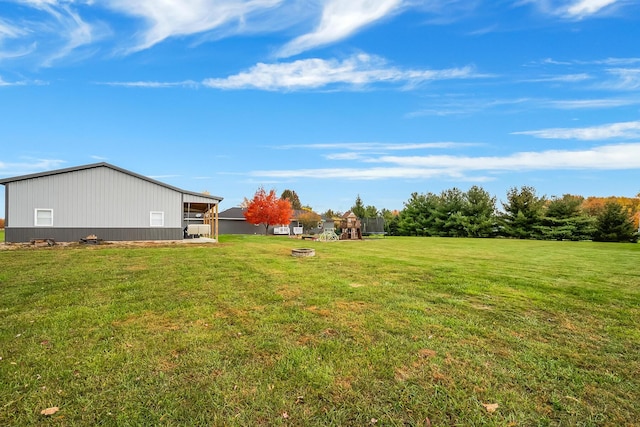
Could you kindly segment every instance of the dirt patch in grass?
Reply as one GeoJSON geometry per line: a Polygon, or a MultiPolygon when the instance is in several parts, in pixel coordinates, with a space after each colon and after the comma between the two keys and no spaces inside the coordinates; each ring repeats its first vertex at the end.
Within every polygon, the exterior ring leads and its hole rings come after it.
{"type": "Polygon", "coordinates": [[[311,306],[306,308],[306,310],[323,317],[328,317],[332,314],[330,310],[318,308],[317,306],[311,306]]]}
{"type": "Polygon", "coordinates": [[[348,313],[362,313],[371,310],[375,309],[375,306],[361,301],[336,301],[335,305],[337,311],[342,311],[348,313]]]}
{"type": "Polygon", "coordinates": [[[145,329],[149,332],[154,333],[160,333],[170,331],[175,331],[180,330],[182,326],[172,320],[153,312],[143,312],[136,315],[131,315],[124,319],[124,320],[111,322],[114,327],[126,329],[145,329]]]}

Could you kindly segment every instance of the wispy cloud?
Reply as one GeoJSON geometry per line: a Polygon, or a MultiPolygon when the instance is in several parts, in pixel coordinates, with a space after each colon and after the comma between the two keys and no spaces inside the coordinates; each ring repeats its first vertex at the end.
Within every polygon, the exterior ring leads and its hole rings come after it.
{"type": "Polygon", "coordinates": [[[10,82],[3,80],[3,79],[0,75],[0,87],[17,86],[21,86],[27,84],[24,82],[10,82]]]}
{"type": "Polygon", "coordinates": [[[521,4],[531,3],[538,7],[544,13],[555,15],[568,19],[577,20],[583,19],[604,13],[615,7],[623,4],[624,0],[523,0],[521,4]]]}
{"type": "Polygon", "coordinates": [[[609,74],[613,76],[615,80],[604,83],[605,87],[617,90],[623,90],[623,91],[640,89],[640,68],[617,68],[608,70],[609,74]]]}
{"type": "Polygon", "coordinates": [[[476,73],[472,67],[468,67],[433,70],[402,69],[391,66],[382,58],[376,56],[364,54],[358,54],[341,61],[337,60],[313,59],[298,60],[293,62],[269,64],[259,63],[247,71],[225,78],[213,78],[204,80],[203,84],[208,87],[220,89],[256,89],[273,91],[280,90],[295,90],[320,88],[335,85],[342,85],[356,87],[362,87],[376,83],[382,83],[406,85],[418,84],[422,82],[449,79],[463,79],[480,78],[489,76],[476,73]]]}
{"type": "Polygon", "coordinates": [[[140,18],[147,22],[148,28],[140,32],[137,43],[127,51],[132,52],[139,51],[149,48],[166,39],[172,37],[191,35],[213,30],[232,23],[242,23],[247,16],[255,12],[279,6],[284,0],[193,0],[171,1],[145,0],[107,0],[106,4],[112,9],[127,15],[140,18]]]}
{"type": "Polygon", "coordinates": [[[530,131],[513,132],[516,135],[530,135],[538,138],[551,139],[566,139],[589,140],[600,140],[616,138],[633,138],[640,137],[640,121],[632,121],[582,128],[554,128],[530,131]]]}
{"type": "Polygon", "coordinates": [[[541,101],[533,98],[497,99],[483,99],[477,96],[464,95],[466,96],[449,98],[440,95],[437,100],[434,100],[429,107],[408,113],[406,118],[413,118],[427,116],[441,116],[464,115],[472,114],[477,112],[498,109],[507,109],[511,110],[534,106],[541,101]]]}
{"type": "Polygon", "coordinates": [[[446,142],[405,143],[386,143],[374,142],[352,143],[334,143],[295,145],[286,145],[275,147],[281,149],[315,149],[319,150],[336,149],[340,149],[354,151],[397,151],[412,150],[435,149],[440,149],[463,148],[482,145],[478,143],[465,143],[444,141],[446,142]]]}
{"type": "Polygon", "coordinates": [[[8,177],[13,176],[19,176],[44,171],[58,169],[66,162],[64,160],[54,159],[36,159],[26,158],[23,162],[13,163],[0,161],[0,176],[8,177]]]}
{"type": "Polygon", "coordinates": [[[594,126],[583,128],[556,128],[526,131],[520,132],[513,132],[513,135],[531,135],[537,138],[554,139],[577,139],[586,141],[590,141],[617,138],[635,138],[640,136],[640,121],[631,122],[613,123],[600,126],[594,126]]]}
{"type": "Polygon", "coordinates": [[[551,150],[536,152],[520,152],[504,156],[465,156],[443,155],[417,156],[383,156],[373,159],[367,159],[365,163],[376,163],[385,164],[389,166],[354,168],[333,168],[290,170],[259,170],[250,172],[250,176],[285,179],[307,178],[322,179],[334,178],[360,180],[383,179],[414,179],[438,177],[448,177],[458,179],[490,179],[485,177],[469,175],[481,172],[488,174],[507,171],[528,171],[567,170],[571,169],[610,170],[640,169],[640,143],[630,143],[599,146],[584,150],[551,150]]]}
{"type": "Polygon", "coordinates": [[[640,104],[640,99],[636,98],[602,98],[598,99],[565,100],[554,100],[545,102],[544,104],[552,108],[565,109],[565,110],[576,109],[591,109],[614,108],[632,105],[636,105],[640,104]]]}
{"type": "Polygon", "coordinates": [[[404,179],[454,178],[461,181],[467,180],[476,182],[492,180],[491,178],[482,176],[476,177],[467,176],[458,170],[437,168],[417,168],[395,167],[379,167],[375,168],[331,168],[313,169],[257,171],[250,172],[250,175],[256,177],[263,177],[275,179],[299,179],[303,178],[314,179],[335,179],[358,180],[404,179]]]}
{"type": "Polygon", "coordinates": [[[526,82],[535,82],[568,83],[572,83],[583,82],[593,78],[592,76],[586,73],[578,73],[576,74],[568,74],[564,75],[548,76],[536,78],[529,79],[523,80],[526,82]]]}
{"type": "Polygon", "coordinates": [[[200,83],[190,80],[178,82],[164,82],[148,81],[126,82],[101,82],[95,83],[101,85],[114,86],[140,88],[160,88],[183,87],[190,87],[194,88],[200,86],[200,83]]]}
{"type": "Polygon", "coordinates": [[[431,156],[393,157],[389,156],[378,158],[378,162],[392,163],[400,166],[415,167],[443,167],[467,170],[516,170],[583,169],[603,169],[607,170],[640,168],[640,143],[607,145],[585,150],[551,150],[539,152],[522,152],[502,157],[431,156]]]}
{"type": "Polygon", "coordinates": [[[566,15],[580,19],[589,16],[593,15],[598,13],[604,9],[619,2],[619,0],[578,0],[567,6],[565,10],[566,15]]]}
{"type": "Polygon", "coordinates": [[[449,149],[459,149],[484,145],[477,143],[443,142],[413,143],[391,143],[366,142],[362,143],[333,143],[277,146],[276,149],[306,149],[328,151],[332,152],[321,156],[328,160],[351,161],[367,161],[373,155],[377,155],[400,151],[417,151],[449,149]]]}
{"type": "Polygon", "coordinates": [[[313,48],[326,45],[348,37],[363,27],[381,19],[399,8],[402,3],[402,0],[325,0],[323,5],[322,16],[316,29],[310,33],[297,37],[279,50],[277,54],[278,57],[289,57],[313,48]]]}
{"type": "Polygon", "coordinates": [[[44,30],[54,40],[62,37],[62,42],[58,44],[53,52],[49,54],[43,62],[43,65],[50,66],[58,60],[69,55],[73,51],[82,46],[90,44],[100,38],[99,31],[90,24],[84,21],[76,11],[71,6],[70,2],[59,0],[27,0],[26,3],[37,9],[42,11],[54,18],[54,21],[44,21],[44,25],[40,25],[35,28],[40,31],[44,30]]]}
{"type": "Polygon", "coordinates": [[[156,179],[164,179],[181,177],[181,175],[175,174],[168,174],[164,175],[149,175],[149,178],[156,179]]]}

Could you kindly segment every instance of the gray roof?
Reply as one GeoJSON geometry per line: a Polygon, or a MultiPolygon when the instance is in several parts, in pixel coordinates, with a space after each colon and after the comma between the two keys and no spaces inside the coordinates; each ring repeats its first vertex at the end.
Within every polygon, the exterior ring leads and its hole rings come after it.
{"type": "Polygon", "coordinates": [[[0,179],[0,184],[5,184],[25,180],[67,173],[89,169],[102,167],[106,167],[120,172],[164,187],[187,195],[195,196],[214,200],[219,202],[223,200],[223,198],[218,196],[208,195],[201,193],[193,192],[184,190],[153,179],[113,165],[105,162],[99,162],[101,163],[96,163],[73,167],[48,171],[37,173],[19,176],[0,179]]]}
{"type": "Polygon", "coordinates": [[[243,214],[244,210],[243,208],[239,207],[232,207],[219,213],[219,219],[245,220],[246,220],[243,214]]]}

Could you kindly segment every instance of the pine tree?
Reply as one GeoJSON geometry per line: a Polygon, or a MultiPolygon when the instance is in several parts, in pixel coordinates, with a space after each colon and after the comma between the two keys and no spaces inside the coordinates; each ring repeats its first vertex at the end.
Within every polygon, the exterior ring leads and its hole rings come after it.
{"type": "Polygon", "coordinates": [[[351,209],[351,210],[356,216],[356,217],[361,219],[366,217],[366,209],[364,205],[362,200],[358,194],[354,205],[351,209]]]}
{"type": "Polygon", "coordinates": [[[514,187],[509,190],[507,194],[508,203],[502,203],[505,212],[502,216],[502,222],[504,229],[504,234],[509,237],[514,237],[523,239],[530,238],[538,238],[542,235],[541,231],[544,205],[546,201],[545,197],[537,197],[535,188],[527,186],[523,186],[520,190],[514,187]]]}
{"type": "Polygon", "coordinates": [[[613,242],[638,242],[638,233],[634,225],[632,220],[625,211],[621,204],[614,202],[607,202],[604,207],[603,211],[597,217],[596,229],[594,236],[594,241],[613,242]]]}

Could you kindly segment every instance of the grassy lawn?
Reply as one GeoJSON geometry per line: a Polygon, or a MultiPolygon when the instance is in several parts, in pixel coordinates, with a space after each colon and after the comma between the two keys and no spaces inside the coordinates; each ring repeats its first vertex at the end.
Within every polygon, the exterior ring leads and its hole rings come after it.
{"type": "Polygon", "coordinates": [[[222,236],[220,244],[207,246],[119,247],[114,246],[25,249],[0,252],[0,425],[164,425],[427,426],[637,425],[640,419],[640,245],[469,239],[389,238],[350,242],[319,243],[260,236],[222,236]],[[289,255],[294,247],[314,247],[314,258],[294,258],[289,255]],[[39,411],[56,405],[60,411],[46,418],[39,411]]]}

